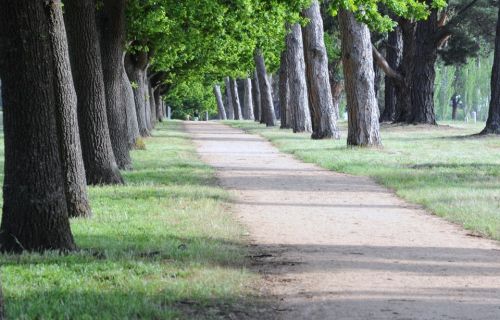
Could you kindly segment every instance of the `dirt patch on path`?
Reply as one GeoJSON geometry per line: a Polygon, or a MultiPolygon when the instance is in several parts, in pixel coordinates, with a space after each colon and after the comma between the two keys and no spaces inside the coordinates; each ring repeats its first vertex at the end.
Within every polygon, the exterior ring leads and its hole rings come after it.
{"type": "Polygon", "coordinates": [[[496,242],[468,236],[466,231],[401,200],[388,190],[367,178],[335,173],[299,161],[279,151],[264,139],[217,123],[190,122],[185,124],[187,130],[192,136],[204,161],[216,168],[222,186],[232,191],[235,197],[234,211],[249,230],[255,253],[255,266],[264,276],[266,293],[279,298],[271,316],[276,319],[500,319],[500,248],[496,242]]]}

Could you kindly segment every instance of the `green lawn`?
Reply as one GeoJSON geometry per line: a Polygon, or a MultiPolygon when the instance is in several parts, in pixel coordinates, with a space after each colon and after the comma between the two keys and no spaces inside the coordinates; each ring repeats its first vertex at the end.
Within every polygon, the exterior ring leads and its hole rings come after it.
{"type": "Polygon", "coordinates": [[[199,160],[191,143],[182,131],[180,122],[169,122],[160,126],[146,142],[147,150],[133,152],[135,170],[125,173],[126,186],[89,188],[94,217],[89,220],[74,220],[71,225],[76,241],[81,251],[64,256],[53,253],[44,255],[32,254],[0,256],[1,274],[6,304],[6,311],[8,319],[117,319],[140,318],[148,319],[213,318],[228,314],[243,300],[252,302],[253,292],[249,285],[258,278],[245,268],[247,251],[242,239],[243,229],[233,219],[227,208],[229,195],[214,184],[213,171],[199,160]]]}
{"type": "Polygon", "coordinates": [[[379,149],[346,148],[346,123],[341,123],[343,138],[339,141],[312,141],[307,134],[294,134],[289,130],[270,128],[249,121],[241,122],[227,122],[227,123],[253,133],[258,133],[268,139],[281,150],[307,162],[314,163],[331,170],[358,175],[370,176],[382,184],[394,190],[400,196],[411,202],[420,204],[436,214],[457,223],[478,234],[500,240],[500,137],[474,137],[470,135],[481,131],[485,124],[444,123],[438,128],[426,126],[400,126],[384,125],[382,131],[384,147],[379,149]]]}

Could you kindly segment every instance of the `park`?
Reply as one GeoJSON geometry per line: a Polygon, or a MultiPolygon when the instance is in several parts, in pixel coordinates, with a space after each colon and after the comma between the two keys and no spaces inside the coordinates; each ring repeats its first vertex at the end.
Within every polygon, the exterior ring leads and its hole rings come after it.
{"type": "Polygon", "coordinates": [[[500,320],[500,0],[73,0],[0,0],[0,174],[2,178],[0,237],[0,320],[15,319],[404,319],[421,320],[456,319],[500,320]]]}

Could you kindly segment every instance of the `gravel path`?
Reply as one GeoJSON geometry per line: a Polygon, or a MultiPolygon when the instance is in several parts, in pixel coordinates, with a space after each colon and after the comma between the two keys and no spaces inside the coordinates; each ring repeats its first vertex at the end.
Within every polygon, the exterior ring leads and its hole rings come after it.
{"type": "Polygon", "coordinates": [[[310,164],[306,164],[280,152],[264,139],[217,123],[189,122],[184,125],[192,136],[204,161],[216,168],[222,186],[233,192],[235,198],[234,211],[248,229],[256,253],[255,266],[263,275],[265,292],[279,299],[270,318],[278,319],[500,319],[500,248],[496,242],[470,236],[466,231],[401,200],[390,191],[367,178],[334,173],[310,164]]]}

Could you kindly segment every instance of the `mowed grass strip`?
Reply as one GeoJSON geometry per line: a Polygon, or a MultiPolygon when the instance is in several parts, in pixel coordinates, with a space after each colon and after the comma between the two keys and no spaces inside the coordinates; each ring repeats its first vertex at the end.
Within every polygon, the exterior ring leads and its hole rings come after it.
{"type": "Polygon", "coordinates": [[[200,161],[192,144],[182,130],[180,122],[169,122],[161,125],[146,142],[146,150],[133,152],[134,171],[124,173],[127,186],[91,187],[89,191],[94,215],[91,220],[72,220],[72,228],[77,244],[81,251],[62,256],[56,253],[12,255],[0,255],[2,281],[8,319],[167,319],[214,318],[231,313],[234,305],[250,298],[253,293],[249,286],[257,277],[245,269],[246,248],[241,239],[244,232],[227,211],[228,194],[214,184],[214,172],[200,161]]]}
{"type": "Polygon", "coordinates": [[[250,121],[230,121],[226,123],[251,133],[259,134],[268,139],[283,152],[289,153],[306,162],[317,164],[322,167],[339,172],[372,177],[380,183],[392,189],[401,197],[411,202],[422,205],[435,214],[462,225],[475,234],[490,237],[500,241],[500,138],[492,136],[486,137],[471,136],[483,129],[485,124],[443,123],[438,127],[426,126],[404,126],[382,125],[383,148],[377,149],[350,148],[346,147],[346,122],[341,123],[342,139],[338,141],[326,140],[312,141],[309,134],[294,134],[289,130],[281,130],[277,128],[269,128],[250,121]]]}

